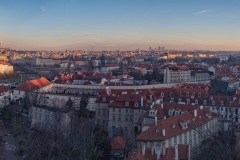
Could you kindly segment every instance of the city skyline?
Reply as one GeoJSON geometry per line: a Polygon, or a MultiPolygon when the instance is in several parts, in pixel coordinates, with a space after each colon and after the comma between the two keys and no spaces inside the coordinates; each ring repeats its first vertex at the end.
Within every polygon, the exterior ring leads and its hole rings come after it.
{"type": "Polygon", "coordinates": [[[52,50],[71,49],[96,50],[112,50],[118,49],[122,50],[135,49],[146,49],[151,46],[154,48],[158,46],[164,46],[171,49],[178,49],[191,50],[195,49],[212,50],[240,50],[240,29],[239,31],[240,24],[239,20],[240,16],[240,12],[238,9],[240,2],[235,0],[230,3],[222,0],[218,1],[180,1],[134,0],[130,1],[124,0],[109,1],[111,0],[99,1],[64,0],[58,1],[54,0],[48,1],[47,0],[30,2],[26,0],[21,1],[11,0],[9,1],[0,1],[0,17],[1,21],[0,30],[0,38],[3,42],[3,47],[7,47],[17,49],[42,50],[48,49],[52,50]]]}

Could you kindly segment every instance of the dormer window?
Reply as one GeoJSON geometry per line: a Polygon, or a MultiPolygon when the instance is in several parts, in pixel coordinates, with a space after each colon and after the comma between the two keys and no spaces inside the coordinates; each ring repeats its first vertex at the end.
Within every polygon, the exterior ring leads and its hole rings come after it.
{"type": "Polygon", "coordinates": [[[187,99],[187,104],[190,104],[190,99],[187,99]]]}
{"type": "Polygon", "coordinates": [[[180,124],[182,128],[183,129],[187,129],[187,122],[180,122],[180,124]]]}
{"type": "Polygon", "coordinates": [[[105,102],[106,100],[105,96],[104,98],[103,96],[102,101],[105,102]]]}
{"type": "Polygon", "coordinates": [[[201,89],[200,85],[198,88],[199,89],[201,89]]]}
{"type": "Polygon", "coordinates": [[[187,92],[186,94],[187,98],[189,96],[189,92],[187,92]]]}
{"type": "Polygon", "coordinates": [[[169,110],[168,115],[171,116],[172,116],[172,110],[169,110]]]}
{"type": "Polygon", "coordinates": [[[198,100],[196,98],[195,103],[196,104],[198,104],[198,100]]]}
{"type": "Polygon", "coordinates": [[[221,105],[224,105],[223,99],[221,102],[221,105]]]}
{"type": "Polygon", "coordinates": [[[208,95],[208,93],[205,93],[205,97],[209,96],[208,95]]]}
{"type": "Polygon", "coordinates": [[[181,97],[183,95],[181,91],[180,94],[181,97]]]}
{"type": "Polygon", "coordinates": [[[149,116],[155,116],[155,112],[156,111],[153,110],[149,111],[149,116]]]}
{"type": "Polygon", "coordinates": [[[174,102],[174,98],[172,97],[170,102],[174,102]]]}
{"type": "Polygon", "coordinates": [[[164,93],[162,91],[161,93],[161,97],[164,97],[164,93]]]}
{"type": "Polygon", "coordinates": [[[181,102],[182,100],[182,98],[179,98],[178,102],[181,102]]]}
{"type": "Polygon", "coordinates": [[[198,97],[201,97],[201,93],[198,93],[198,97]]]}
{"type": "Polygon", "coordinates": [[[125,106],[129,106],[129,102],[125,102],[125,106]]]}
{"type": "Polygon", "coordinates": [[[208,118],[212,118],[212,117],[211,113],[207,113],[205,114],[208,118]]]}
{"type": "Polygon", "coordinates": [[[138,103],[135,103],[135,107],[138,107],[138,103]]]}
{"type": "Polygon", "coordinates": [[[207,100],[204,100],[203,103],[205,105],[207,105],[207,100]]]}
{"type": "Polygon", "coordinates": [[[215,101],[213,99],[212,104],[213,105],[215,105],[215,101]]]}

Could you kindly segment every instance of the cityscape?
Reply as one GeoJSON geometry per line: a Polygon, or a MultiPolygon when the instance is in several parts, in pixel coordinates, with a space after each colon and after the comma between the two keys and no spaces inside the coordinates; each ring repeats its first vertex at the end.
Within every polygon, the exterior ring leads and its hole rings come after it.
{"type": "Polygon", "coordinates": [[[0,1],[0,159],[5,160],[213,160],[240,160],[240,35],[239,10],[240,2],[236,1],[229,2],[221,0],[217,2],[204,0],[199,2],[175,1],[168,2],[153,0],[91,1],[71,0],[49,1],[45,0],[32,2],[24,0],[20,1],[0,1]]]}

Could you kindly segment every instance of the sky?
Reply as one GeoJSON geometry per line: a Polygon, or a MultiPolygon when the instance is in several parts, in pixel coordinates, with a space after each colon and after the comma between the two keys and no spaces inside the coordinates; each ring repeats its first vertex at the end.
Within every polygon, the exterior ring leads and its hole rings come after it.
{"type": "Polygon", "coordinates": [[[146,49],[151,46],[153,48],[160,46],[164,46],[169,49],[192,50],[196,49],[211,50],[240,50],[240,0],[200,0],[196,1],[192,0],[97,0],[0,0],[0,40],[2,40],[3,47],[8,47],[12,49],[45,50],[59,50],[72,49],[95,50],[118,50],[138,49],[146,49]]]}

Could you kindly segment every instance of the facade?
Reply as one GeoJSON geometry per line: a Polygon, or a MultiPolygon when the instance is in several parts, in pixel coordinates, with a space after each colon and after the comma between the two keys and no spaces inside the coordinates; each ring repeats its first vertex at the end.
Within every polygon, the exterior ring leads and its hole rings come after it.
{"type": "Polygon", "coordinates": [[[108,131],[110,135],[114,135],[115,131],[116,130],[120,130],[124,133],[133,134],[139,131],[140,129],[141,123],[143,119],[144,110],[144,106],[146,106],[146,96],[140,93],[136,92],[128,92],[124,93],[124,91],[120,96],[116,98],[113,102],[109,104],[108,109],[109,113],[108,122],[108,131]]]}
{"type": "Polygon", "coordinates": [[[0,62],[0,73],[3,74],[7,74],[15,72],[14,71],[13,66],[5,62],[0,62]]]}
{"type": "Polygon", "coordinates": [[[166,69],[164,71],[164,83],[177,83],[186,82],[191,80],[191,71],[186,68],[182,69],[178,67],[166,67],[166,69]]]}
{"type": "Polygon", "coordinates": [[[154,148],[155,151],[162,153],[166,148],[181,144],[190,145],[191,152],[194,155],[202,141],[203,141],[213,134],[217,133],[219,126],[217,116],[218,115],[200,106],[200,108],[190,111],[181,113],[181,110],[175,110],[169,109],[167,116],[169,116],[165,119],[158,120],[156,116],[154,124],[143,125],[142,129],[142,133],[137,136],[137,144],[138,148],[154,148]]]}
{"type": "Polygon", "coordinates": [[[105,74],[109,73],[120,68],[119,67],[117,64],[106,64],[106,65],[101,67],[101,72],[105,74]]]}
{"type": "Polygon", "coordinates": [[[193,82],[202,81],[206,81],[211,80],[211,76],[209,72],[207,71],[191,71],[191,80],[189,80],[193,82]]]}
{"type": "Polygon", "coordinates": [[[9,105],[9,104],[12,99],[12,94],[8,87],[4,86],[5,85],[0,85],[0,107],[3,107],[9,105]]]}
{"type": "Polygon", "coordinates": [[[70,118],[71,112],[71,111],[66,108],[51,107],[45,106],[32,106],[30,109],[30,115],[31,127],[42,127],[46,128],[46,127],[50,128],[54,127],[59,126],[64,133],[65,134],[67,134],[70,130],[71,116],[70,118]]]}

